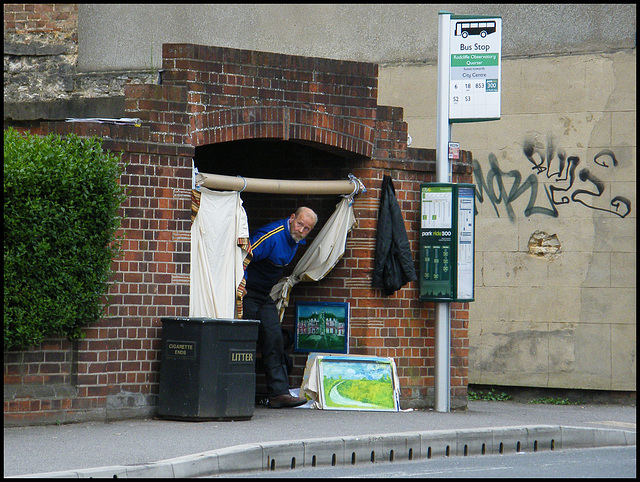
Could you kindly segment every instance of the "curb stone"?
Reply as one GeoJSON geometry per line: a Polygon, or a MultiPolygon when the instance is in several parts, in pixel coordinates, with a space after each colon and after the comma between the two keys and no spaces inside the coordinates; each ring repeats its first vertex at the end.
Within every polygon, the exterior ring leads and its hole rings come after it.
{"type": "Polygon", "coordinates": [[[240,445],[134,466],[113,466],[14,476],[8,478],[86,478],[101,477],[118,478],[153,477],[172,478],[195,477],[237,472],[282,470],[320,466],[353,465],[359,463],[388,462],[450,456],[487,455],[520,452],[636,445],[636,432],[614,429],[595,429],[580,427],[545,425],[455,430],[441,430],[374,435],[338,437],[248,444],[240,445]]]}

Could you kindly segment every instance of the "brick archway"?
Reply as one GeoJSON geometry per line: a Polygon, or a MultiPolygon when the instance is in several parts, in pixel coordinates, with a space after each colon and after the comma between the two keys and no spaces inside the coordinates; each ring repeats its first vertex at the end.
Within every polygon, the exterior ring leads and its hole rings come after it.
{"type": "Polygon", "coordinates": [[[192,144],[196,146],[247,139],[274,138],[285,140],[301,140],[314,142],[353,152],[368,157],[372,156],[375,138],[374,123],[349,119],[317,109],[280,106],[243,106],[195,115],[192,122],[195,128],[192,134],[192,144]]]}

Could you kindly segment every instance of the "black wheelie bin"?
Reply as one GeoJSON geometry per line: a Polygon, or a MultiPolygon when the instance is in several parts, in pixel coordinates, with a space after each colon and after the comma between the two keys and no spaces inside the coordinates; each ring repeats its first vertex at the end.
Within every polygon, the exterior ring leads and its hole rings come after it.
{"type": "Polygon", "coordinates": [[[255,404],[255,362],[259,320],[196,318],[177,318],[164,317],[162,321],[162,343],[158,408],[158,416],[171,419],[199,421],[212,420],[249,420],[253,415],[255,404]]]}

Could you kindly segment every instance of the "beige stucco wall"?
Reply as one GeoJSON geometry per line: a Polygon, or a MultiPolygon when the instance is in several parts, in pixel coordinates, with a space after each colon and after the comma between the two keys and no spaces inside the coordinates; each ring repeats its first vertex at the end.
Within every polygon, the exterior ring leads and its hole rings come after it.
{"type": "Polygon", "coordinates": [[[135,70],[161,67],[162,44],[183,42],[288,54],[380,63],[391,62],[433,62],[437,61],[438,13],[444,11],[459,15],[478,15],[501,16],[503,20],[502,50],[506,56],[520,56],[602,51],[634,47],[636,36],[635,22],[636,4],[410,4],[225,4],[79,4],[79,51],[78,68],[79,72],[135,70]]]}
{"type": "MultiPolygon", "coordinates": [[[[502,112],[500,121],[452,124],[451,140],[460,142],[463,149],[472,151],[476,160],[475,185],[485,182],[482,201],[477,203],[476,236],[475,301],[471,303],[469,330],[470,344],[469,383],[636,391],[636,51],[627,50],[609,54],[574,55],[504,60],[502,68],[502,112]],[[556,236],[561,249],[553,256],[554,247],[547,249],[547,257],[530,254],[529,241],[535,230],[556,236]],[[529,180],[537,183],[510,199],[489,200],[486,185],[498,195],[498,182],[503,181],[506,193],[510,193],[518,174],[520,188],[529,180]],[[565,169],[560,173],[560,156],[580,158],[572,184],[565,169]],[[545,191],[552,186],[566,189],[567,202],[562,204],[561,192],[554,193],[556,215],[545,191]],[[584,169],[603,182],[603,192],[599,195],[594,183],[578,175],[584,169]],[[534,146],[533,162],[549,169],[538,169],[525,154],[526,146],[534,146]],[[616,156],[617,166],[609,155],[593,158],[606,148],[616,156]],[[525,212],[534,192],[536,196],[532,213],[525,212]]],[[[433,147],[436,137],[436,66],[423,65],[389,65],[381,66],[379,103],[403,107],[413,147],[433,147]]]]}

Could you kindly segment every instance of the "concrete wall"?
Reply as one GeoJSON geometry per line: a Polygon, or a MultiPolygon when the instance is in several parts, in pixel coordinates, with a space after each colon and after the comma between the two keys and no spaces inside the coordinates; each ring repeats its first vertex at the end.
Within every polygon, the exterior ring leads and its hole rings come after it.
{"type": "MultiPolygon", "coordinates": [[[[453,124],[451,138],[474,155],[474,180],[477,189],[476,274],[476,299],[470,307],[469,337],[470,341],[469,383],[636,391],[636,49],[607,54],[572,55],[506,60],[503,64],[502,118],[496,122],[453,124]],[[569,167],[578,160],[572,180],[569,167]],[[536,231],[543,233],[531,240],[536,231]]],[[[436,83],[436,66],[398,65],[381,68],[379,102],[403,106],[414,146],[432,145],[435,141],[436,95],[424,87],[436,83]]]]}
{"type": "Polygon", "coordinates": [[[437,58],[438,12],[446,11],[459,15],[463,14],[503,16],[503,51],[506,56],[520,56],[601,51],[635,46],[635,4],[619,5],[539,4],[524,5],[514,4],[285,4],[164,4],[160,5],[98,4],[80,4],[78,37],[80,52],[78,71],[134,70],[160,66],[162,43],[184,42],[298,55],[380,63],[399,62],[435,62],[437,58]]]}

